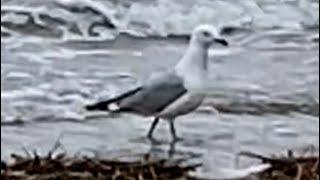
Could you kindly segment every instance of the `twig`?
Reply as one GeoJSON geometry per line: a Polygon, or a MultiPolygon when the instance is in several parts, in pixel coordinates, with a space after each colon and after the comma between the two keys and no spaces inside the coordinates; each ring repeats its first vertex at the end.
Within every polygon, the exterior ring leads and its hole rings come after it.
{"type": "Polygon", "coordinates": [[[47,159],[52,159],[52,157],[53,153],[57,151],[61,146],[62,148],[62,144],[60,142],[60,137],[62,136],[59,136],[51,150],[50,149],[47,155],[47,159]]]}
{"type": "Polygon", "coordinates": [[[32,157],[30,153],[25,146],[22,146],[22,149],[27,157],[27,158],[31,159],[32,157]]]}

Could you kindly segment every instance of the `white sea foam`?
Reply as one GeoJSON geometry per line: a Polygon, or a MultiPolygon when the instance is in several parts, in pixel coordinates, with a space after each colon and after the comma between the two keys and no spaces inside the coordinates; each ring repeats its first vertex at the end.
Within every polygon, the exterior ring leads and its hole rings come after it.
{"type": "Polygon", "coordinates": [[[85,39],[95,41],[115,38],[118,32],[125,32],[134,36],[144,37],[150,35],[163,37],[173,34],[189,34],[194,28],[200,24],[208,23],[217,26],[229,26],[244,27],[251,26],[261,28],[267,28],[280,27],[288,29],[297,29],[315,27],[319,26],[319,3],[311,0],[302,0],[274,2],[270,3],[258,0],[247,0],[235,1],[231,0],[219,1],[204,0],[200,1],[160,0],[150,2],[140,1],[119,2],[107,1],[79,0],[55,0],[55,4],[34,8],[14,6],[4,6],[1,11],[12,12],[3,15],[2,20],[7,21],[14,22],[14,24],[25,24],[27,16],[14,14],[17,12],[29,13],[36,24],[44,26],[50,25],[51,21],[47,21],[40,16],[47,15],[54,19],[58,19],[64,23],[49,26],[65,33],[63,37],[66,40],[70,39],[81,40],[85,39]],[[106,20],[116,28],[104,27],[104,20],[106,20]],[[76,29],[79,32],[72,31],[76,29]]]}

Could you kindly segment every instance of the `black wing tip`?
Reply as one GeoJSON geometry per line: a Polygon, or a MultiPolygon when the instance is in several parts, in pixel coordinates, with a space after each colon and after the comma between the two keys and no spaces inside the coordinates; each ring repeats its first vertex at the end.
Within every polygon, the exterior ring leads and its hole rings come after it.
{"type": "Polygon", "coordinates": [[[107,106],[103,104],[99,103],[95,104],[87,105],[85,107],[86,110],[91,111],[97,111],[108,110],[107,106]]]}
{"type": "MultiPolygon", "coordinates": [[[[136,93],[142,89],[142,87],[137,87],[139,88],[134,89],[114,98],[110,99],[106,101],[99,102],[94,104],[88,105],[85,106],[85,109],[89,111],[110,111],[109,107],[108,106],[112,103],[116,103],[136,93]]],[[[115,111],[119,111],[121,110],[117,110],[115,111]]]]}
{"type": "Polygon", "coordinates": [[[85,108],[86,110],[91,111],[96,110],[97,109],[95,105],[86,105],[85,108]]]}

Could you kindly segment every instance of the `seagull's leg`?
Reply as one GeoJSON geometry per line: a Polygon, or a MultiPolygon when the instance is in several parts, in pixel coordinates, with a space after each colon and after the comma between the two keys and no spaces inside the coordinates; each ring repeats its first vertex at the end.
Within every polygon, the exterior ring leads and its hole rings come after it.
{"type": "Polygon", "coordinates": [[[169,120],[170,126],[170,131],[174,142],[180,141],[183,139],[177,136],[175,127],[174,123],[174,119],[170,119],[172,120],[169,120]]]}
{"type": "Polygon", "coordinates": [[[152,135],[153,137],[153,132],[157,124],[158,124],[160,119],[157,117],[155,117],[153,122],[148,132],[147,137],[151,139],[153,138],[152,135]]]}

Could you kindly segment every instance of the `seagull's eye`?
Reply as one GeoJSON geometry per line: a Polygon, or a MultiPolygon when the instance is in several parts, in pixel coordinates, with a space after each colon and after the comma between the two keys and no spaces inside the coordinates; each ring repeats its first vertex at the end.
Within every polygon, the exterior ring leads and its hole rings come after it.
{"type": "Polygon", "coordinates": [[[209,32],[205,31],[202,33],[204,37],[210,37],[211,36],[209,32]]]}

